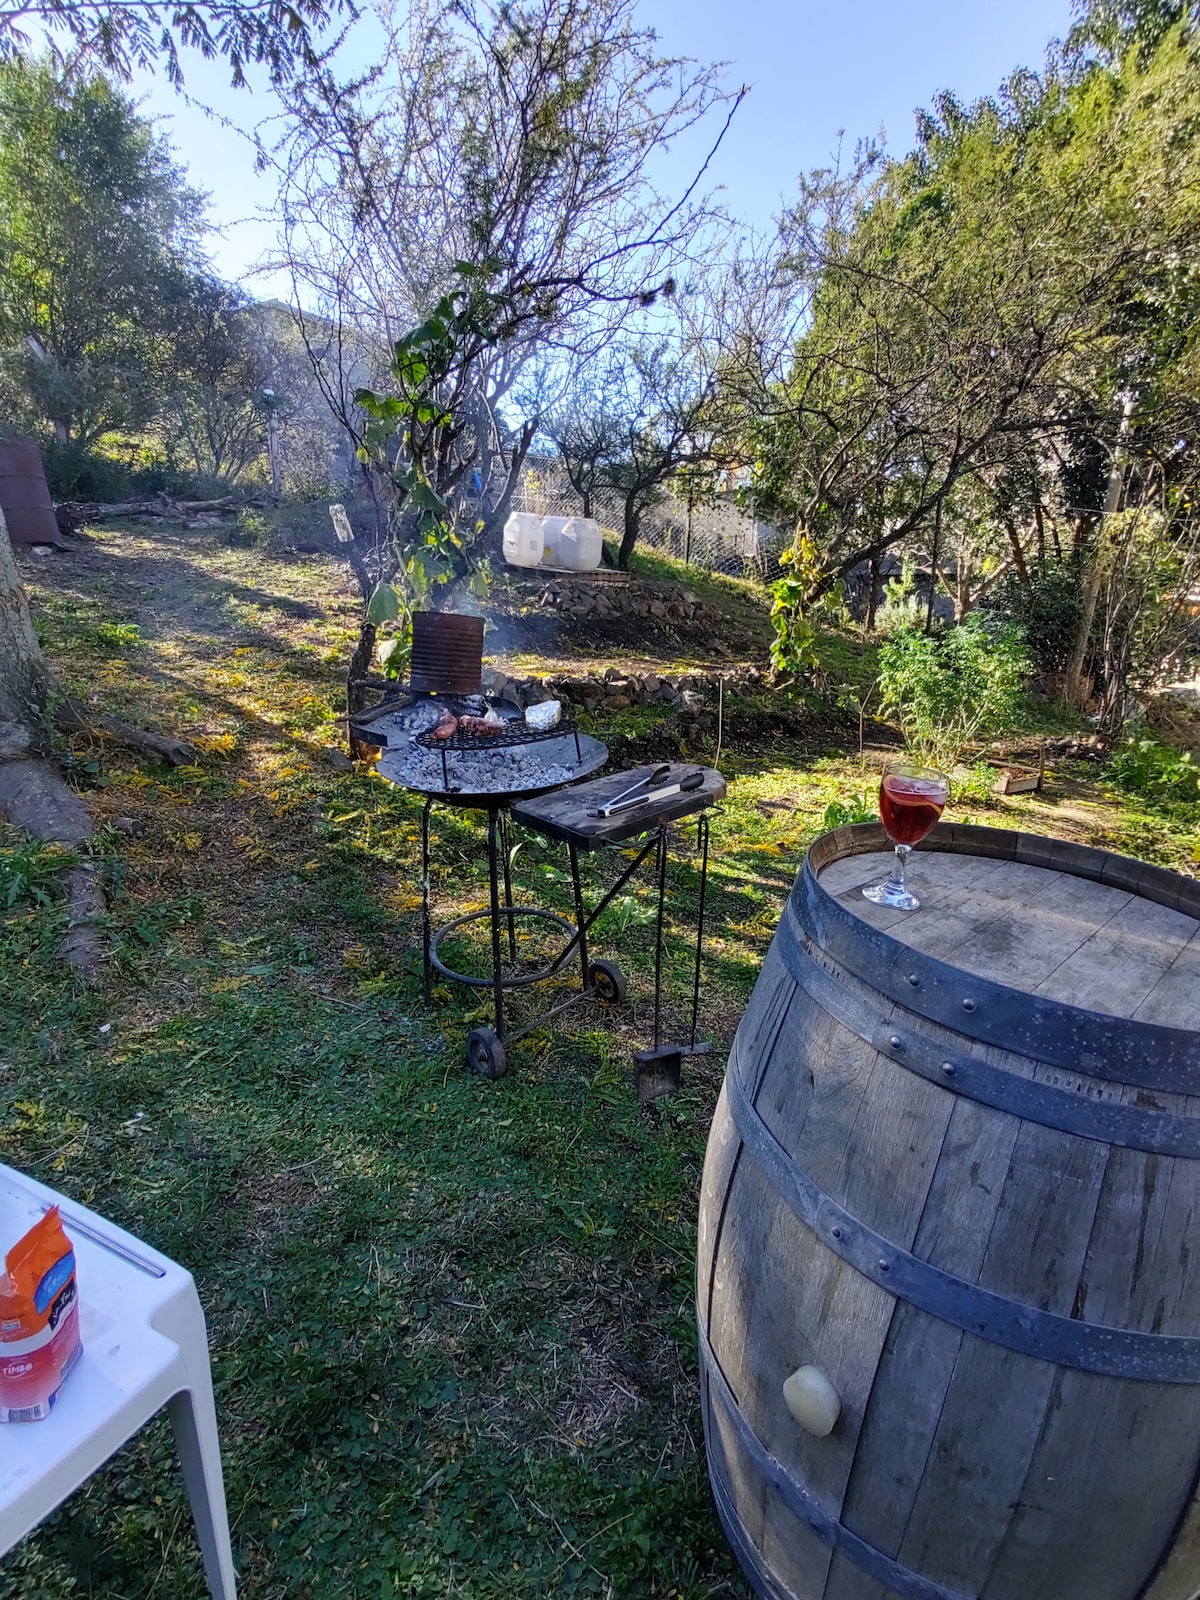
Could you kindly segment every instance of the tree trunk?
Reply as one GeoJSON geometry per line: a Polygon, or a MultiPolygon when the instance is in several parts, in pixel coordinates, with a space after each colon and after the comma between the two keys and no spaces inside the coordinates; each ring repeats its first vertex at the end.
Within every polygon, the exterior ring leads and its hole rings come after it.
{"type": "Polygon", "coordinates": [[[876,552],[869,558],[867,605],[864,626],[867,634],[874,632],[877,606],[877,595],[881,570],[881,556],[876,552]]]}
{"type": "Polygon", "coordinates": [[[620,570],[628,570],[631,556],[640,532],[641,508],[635,496],[631,495],[626,498],[624,508],[624,525],[623,536],[618,552],[617,565],[620,570]]]}
{"type": "Polygon", "coordinates": [[[1089,642],[1094,621],[1102,575],[1105,536],[1109,519],[1119,508],[1125,473],[1125,449],[1130,427],[1134,403],[1132,393],[1124,397],[1122,417],[1111,464],[1104,509],[1095,541],[1093,556],[1085,581],[1079,626],[1064,678],[1063,697],[1065,704],[1072,709],[1081,710],[1087,698],[1087,684],[1084,676],[1089,642]]]}
{"type": "Polygon", "coordinates": [[[508,516],[512,501],[520,481],[520,477],[532,443],[537,431],[537,419],[523,423],[521,434],[513,447],[503,490],[486,523],[485,534],[497,536],[508,516]]]}
{"type": "MultiPolygon", "coordinates": [[[[361,625],[359,639],[348,666],[346,700],[348,716],[353,717],[365,708],[368,688],[366,681],[371,669],[377,637],[377,627],[364,617],[361,625]]],[[[351,729],[349,736],[349,743],[352,755],[361,760],[373,758],[376,753],[375,746],[368,746],[356,737],[351,729]]]]}
{"type": "Polygon", "coordinates": [[[934,524],[930,557],[930,576],[924,627],[925,636],[932,634],[933,611],[937,586],[940,578],[938,563],[940,558],[940,546],[943,502],[939,500],[935,509],[934,524]]]}
{"type": "Polygon", "coordinates": [[[1011,517],[1005,517],[1003,521],[1012,554],[1012,562],[1018,574],[1022,587],[1028,591],[1030,587],[1030,578],[1018,532],[1015,523],[1011,517]]]}
{"type": "Polygon", "coordinates": [[[970,556],[960,549],[958,560],[955,591],[953,597],[955,614],[954,619],[956,624],[962,623],[970,608],[970,589],[972,570],[970,556]]]}
{"type": "MultiPolygon", "coordinates": [[[[55,768],[35,757],[37,740],[28,733],[41,720],[51,687],[51,678],[35,634],[3,515],[0,511],[0,814],[36,838],[72,846],[80,844],[92,831],[91,816],[85,804],[69,789],[55,768]]],[[[61,957],[87,979],[98,976],[103,952],[94,920],[105,910],[102,890],[87,862],[62,874],[69,907],[69,929],[60,947],[61,957]]]]}
{"type": "Polygon", "coordinates": [[[17,569],[4,518],[0,511],[0,719],[28,724],[37,720],[45,706],[51,685],[48,671],[30,619],[28,600],[17,569]]]}

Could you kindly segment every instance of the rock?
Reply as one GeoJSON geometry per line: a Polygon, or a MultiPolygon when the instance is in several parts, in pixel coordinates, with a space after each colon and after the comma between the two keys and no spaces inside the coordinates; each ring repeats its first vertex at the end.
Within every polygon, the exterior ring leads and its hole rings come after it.
{"type": "Polygon", "coordinates": [[[30,553],[35,556],[42,558],[46,558],[52,556],[53,552],[53,547],[46,545],[37,544],[30,546],[30,553]]]}
{"type": "Polygon", "coordinates": [[[653,673],[648,673],[642,681],[642,685],[647,692],[652,695],[657,695],[660,687],[660,680],[657,675],[653,673]]]}
{"type": "Polygon", "coordinates": [[[114,819],[112,826],[118,831],[128,837],[141,837],[144,833],[144,826],[139,820],[126,816],[122,816],[114,819]]]}
{"type": "Polygon", "coordinates": [[[604,703],[605,709],[614,712],[628,708],[632,703],[631,695],[624,692],[617,692],[608,696],[604,703]]]}
{"type": "Polygon", "coordinates": [[[323,757],[327,764],[336,771],[343,772],[349,772],[353,770],[354,764],[341,750],[334,748],[328,748],[323,753],[323,757]]]}
{"type": "Polygon", "coordinates": [[[29,731],[24,725],[14,721],[0,721],[0,761],[22,759],[29,754],[31,743],[29,731]]]}

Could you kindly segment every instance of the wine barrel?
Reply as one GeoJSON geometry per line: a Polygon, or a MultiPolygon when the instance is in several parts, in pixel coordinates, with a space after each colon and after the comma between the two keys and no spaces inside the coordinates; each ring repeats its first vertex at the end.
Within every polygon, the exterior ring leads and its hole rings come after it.
{"type": "Polygon", "coordinates": [[[42,544],[57,546],[61,544],[60,533],[39,450],[35,442],[26,438],[0,439],[0,509],[3,513],[11,541],[15,544],[42,544]]]}
{"type": "Polygon", "coordinates": [[[710,1479],[724,1528],[756,1592],[775,1600],[1136,1600],[1194,1600],[1200,1581],[1200,883],[1125,858],[1018,832],[940,825],[910,859],[909,878],[923,905],[911,914],[870,904],[859,891],[886,876],[892,853],[874,824],[825,835],[809,850],[735,1040],[708,1144],[699,1223],[697,1299],[701,1386],[710,1479]]]}

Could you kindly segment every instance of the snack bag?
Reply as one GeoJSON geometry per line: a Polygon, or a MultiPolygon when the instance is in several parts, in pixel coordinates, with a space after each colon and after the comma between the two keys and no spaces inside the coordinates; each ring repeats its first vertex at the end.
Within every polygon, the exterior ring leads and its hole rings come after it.
{"type": "Polygon", "coordinates": [[[53,1207],[9,1250],[0,1282],[0,1422],[33,1422],[47,1417],[66,1378],[82,1352],[76,1284],[74,1251],[62,1227],[58,1207],[53,1207]]]}

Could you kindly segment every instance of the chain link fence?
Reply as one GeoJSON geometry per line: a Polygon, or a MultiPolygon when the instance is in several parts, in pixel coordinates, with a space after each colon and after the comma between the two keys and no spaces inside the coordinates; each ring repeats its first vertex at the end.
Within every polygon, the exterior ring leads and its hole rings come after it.
{"type": "MultiPolygon", "coordinates": [[[[781,575],[779,556],[788,543],[788,535],[751,517],[727,499],[692,504],[671,496],[644,514],[638,540],[638,549],[660,551],[704,570],[771,581],[781,575]]],[[[540,515],[582,516],[582,503],[560,464],[552,461],[535,461],[527,466],[512,509],[540,515]]],[[[623,528],[623,504],[620,494],[605,488],[594,495],[591,514],[600,525],[606,541],[619,546],[623,528]]]]}

